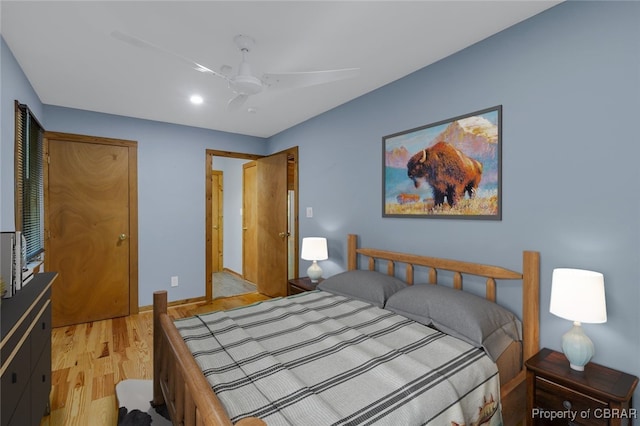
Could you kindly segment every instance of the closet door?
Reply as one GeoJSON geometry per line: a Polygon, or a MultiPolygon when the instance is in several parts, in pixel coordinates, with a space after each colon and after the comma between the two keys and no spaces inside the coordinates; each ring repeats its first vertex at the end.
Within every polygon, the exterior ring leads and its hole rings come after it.
{"type": "Polygon", "coordinates": [[[59,275],[52,288],[52,322],[55,327],[130,315],[130,311],[137,312],[137,278],[132,287],[131,277],[137,277],[137,245],[135,215],[137,204],[135,182],[135,142],[108,140],[74,135],[54,134],[45,137],[46,149],[49,157],[46,168],[45,197],[46,225],[45,238],[46,248],[45,265],[47,271],[57,271],[59,275]],[[134,305],[131,310],[131,299],[134,305]]]}

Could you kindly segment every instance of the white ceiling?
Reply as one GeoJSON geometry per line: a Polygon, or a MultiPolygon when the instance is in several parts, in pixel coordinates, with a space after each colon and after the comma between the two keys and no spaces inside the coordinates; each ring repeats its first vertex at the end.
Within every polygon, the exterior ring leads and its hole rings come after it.
{"type": "Polygon", "coordinates": [[[263,137],[268,137],[422,68],[555,5],[561,1],[236,1],[20,1],[2,0],[0,8],[2,35],[43,103],[263,137]],[[236,71],[241,56],[232,39],[236,34],[248,34],[257,41],[248,58],[256,75],[266,72],[308,71],[359,67],[359,77],[317,86],[286,90],[268,90],[251,97],[241,110],[229,111],[226,103],[233,95],[223,79],[196,71],[171,55],[132,46],[110,36],[116,30],[140,38],[220,72],[221,65],[232,65],[236,71]],[[195,92],[205,97],[203,105],[193,106],[188,99],[195,92]]]}

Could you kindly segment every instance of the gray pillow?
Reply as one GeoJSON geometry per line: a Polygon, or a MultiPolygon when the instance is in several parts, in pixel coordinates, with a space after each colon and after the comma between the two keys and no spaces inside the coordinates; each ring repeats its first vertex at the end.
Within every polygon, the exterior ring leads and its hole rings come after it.
{"type": "Polygon", "coordinates": [[[521,323],[515,315],[504,308],[481,297],[465,292],[442,286],[427,284],[420,284],[409,287],[392,295],[386,304],[384,308],[426,325],[432,325],[441,331],[465,341],[477,347],[482,347],[489,356],[495,361],[509,344],[522,339],[521,323]]]}
{"type": "Polygon", "coordinates": [[[376,271],[362,270],[353,270],[337,274],[328,278],[319,284],[317,288],[324,291],[343,296],[365,301],[373,304],[379,307],[383,307],[387,299],[396,292],[407,287],[407,284],[396,278],[376,271]]]}

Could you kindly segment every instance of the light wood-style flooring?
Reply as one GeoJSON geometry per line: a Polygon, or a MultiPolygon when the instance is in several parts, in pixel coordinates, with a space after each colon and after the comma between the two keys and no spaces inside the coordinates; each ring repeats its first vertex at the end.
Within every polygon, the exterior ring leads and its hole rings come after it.
{"type": "MultiPolygon", "coordinates": [[[[115,385],[120,381],[126,379],[152,379],[152,336],[153,338],[151,310],[136,315],[52,329],[52,377],[51,414],[43,419],[41,426],[65,426],[69,425],[88,426],[117,426],[117,404],[115,396],[115,385]]],[[[216,299],[208,303],[195,303],[170,307],[168,311],[173,318],[180,318],[215,310],[228,309],[268,299],[269,297],[254,293],[216,299]]]]}

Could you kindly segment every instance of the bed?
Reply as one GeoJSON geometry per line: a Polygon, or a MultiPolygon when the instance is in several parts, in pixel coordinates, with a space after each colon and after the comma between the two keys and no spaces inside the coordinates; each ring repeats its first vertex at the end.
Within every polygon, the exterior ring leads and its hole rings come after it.
{"type": "Polygon", "coordinates": [[[154,405],[166,404],[174,425],[355,424],[464,424],[517,425],[525,415],[525,374],[523,362],[539,350],[539,253],[524,250],[522,268],[519,272],[496,266],[358,247],[356,235],[349,234],[347,271],[325,280],[317,291],[272,300],[233,310],[173,321],[167,314],[167,291],[154,292],[154,405]],[[522,316],[517,319],[495,303],[498,285],[514,281],[522,285],[522,316]],[[487,290],[484,299],[463,291],[463,277],[476,283],[479,276],[487,290]],[[363,282],[369,286],[362,297],[363,282]],[[444,285],[437,285],[439,272],[444,285]],[[424,282],[413,281],[426,275],[424,282]],[[349,359],[339,357],[349,352],[349,359]]]}

